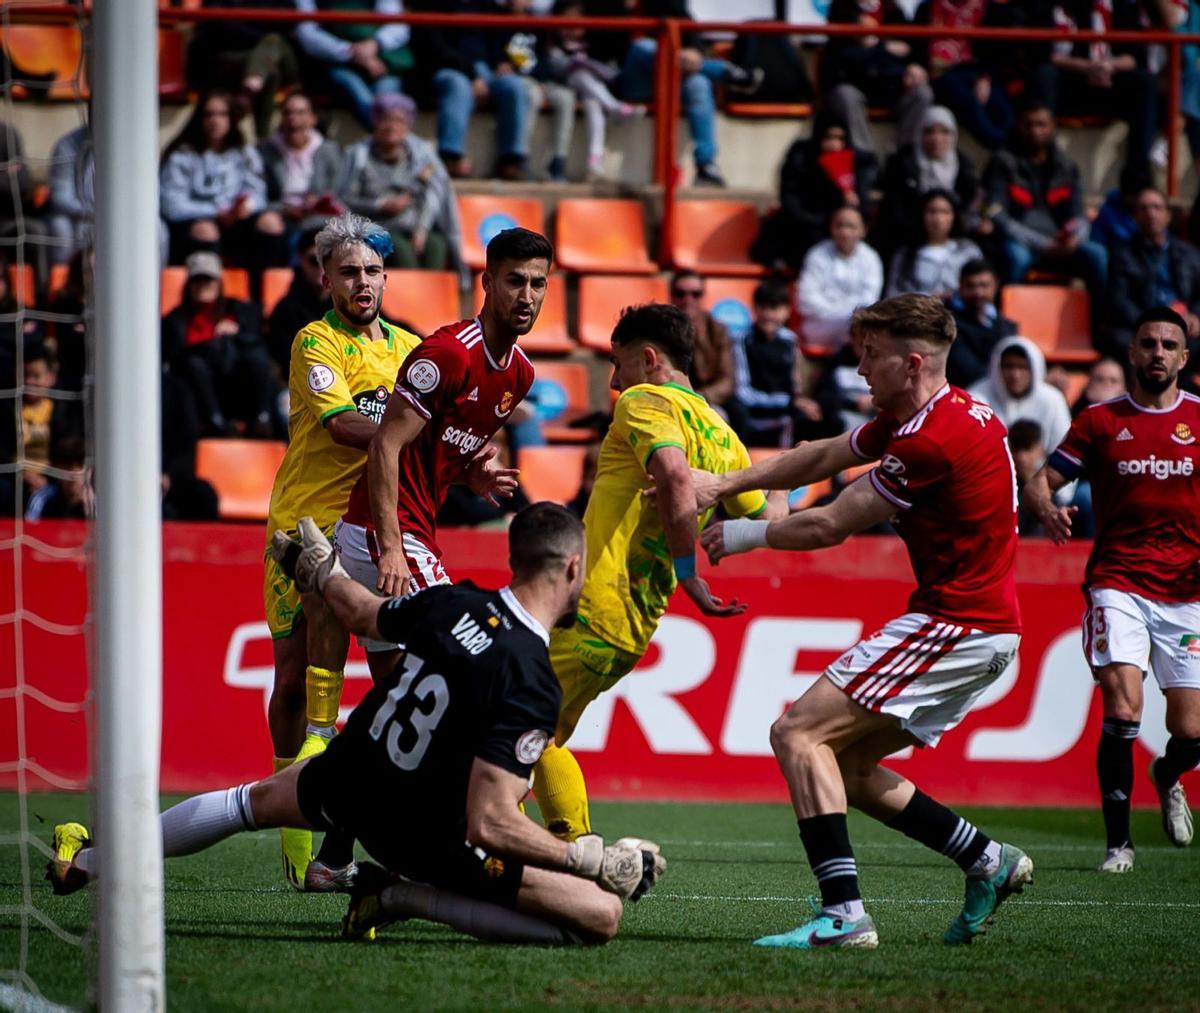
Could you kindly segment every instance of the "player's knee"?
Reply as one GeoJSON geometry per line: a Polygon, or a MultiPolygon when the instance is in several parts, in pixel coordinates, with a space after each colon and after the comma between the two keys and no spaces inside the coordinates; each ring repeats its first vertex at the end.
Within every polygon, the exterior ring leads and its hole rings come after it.
{"type": "Polygon", "coordinates": [[[801,762],[818,744],[799,723],[790,718],[789,714],[784,714],[772,724],[770,732],[770,744],[777,759],[781,764],[801,762]]]}
{"type": "Polygon", "coordinates": [[[617,935],[623,913],[623,903],[617,896],[602,891],[589,914],[583,927],[585,943],[602,944],[608,942],[617,935]]]}

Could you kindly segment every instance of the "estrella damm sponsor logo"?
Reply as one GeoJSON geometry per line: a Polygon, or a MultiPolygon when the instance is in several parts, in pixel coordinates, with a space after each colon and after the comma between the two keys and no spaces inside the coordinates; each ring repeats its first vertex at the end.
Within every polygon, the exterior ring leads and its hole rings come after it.
{"type": "Polygon", "coordinates": [[[1119,461],[1117,465],[1118,474],[1124,476],[1139,476],[1146,475],[1162,481],[1173,476],[1190,477],[1194,472],[1194,464],[1192,458],[1163,458],[1152,454],[1145,458],[1119,461]]]}
{"type": "Polygon", "coordinates": [[[1192,445],[1195,441],[1195,437],[1189,425],[1185,423],[1178,423],[1171,435],[1172,440],[1182,445],[1192,445]]]}
{"type": "Polygon", "coordinates": [[[470,428],[463,430],[453,426],[447,426],[441,437],[441,441],[458,448],[461,455],[471,455],[486,443],[487,437],[475,435],[470,428]]]}
{"type": "Polygon", "coordinates": [[[1190,656],[1200,656],[1200,634],[1185,634],[1181,636],[1179,646],[1190,656]]]}
{"type": "Polygon", "coordinates": [[[389,395],[387,388],[383,385],[354,395],[352,400],[358,413],[368,418],[376,424],[380,423],[386,409],[389,395]]]}

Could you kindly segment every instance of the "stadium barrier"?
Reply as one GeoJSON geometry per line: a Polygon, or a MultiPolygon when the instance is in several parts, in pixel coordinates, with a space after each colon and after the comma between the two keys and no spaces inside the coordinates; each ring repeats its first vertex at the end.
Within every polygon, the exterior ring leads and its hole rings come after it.
{"type": "MultiPolygon", "coordinates": [[[[866,537],[814,554],[750,553],[705,570],[717,594],[742,598],[750,606],[744,615],[724,620],[704,618],[679,594],[641,666],[590,707],[573,740],[595,798],[784,801],[787,795],[766,741],[770,722],[838,655],[902,610],[913,580],[899,539],[866,537]]],[[[1020,544],[1018,576],[1026,627],[1018,662],[987,692],[971,715],[934,750],[919,750],[889,761],[948,803],[1094,805],[1094,750],[1099,727],[1099,701],[1080,650],[1081,597],[1078,586],[1088,546],[1076,543],[1060,549],[1038,540],[1020,544]]],[[[163,790],[196,791],[262,776],[271,764],[265,710],[271,679],[271,642],[261,613],[263,530],[256,526],[171,524],[164,529],[164,704],[162,774],[163,790]]],[[[39,544],[24,547],[26,681],[35,691],[24,707],[26,755],[36,762],[30,787],[81,787],[89,768],[81,714],[59,712],[38,700],[37,689],[66,700],[86,694],[84,640],[59,634],[82,620],[88,608],[86,575],[77,560],[56,555],[55,548],[78,544],[83,535],[80,524],[47,522],[26,527],[39,544]]],[[[507,580],[504,534],[450,529],[440,539],[453,576],[497,587],[507,580]]],[[[1141,766],[1165,745],[1162,696],[1149,690],[1137,760],[1141,766]]],[[[346,711],[370,684],[361,652],[355,647],[347,674],[346,711]]],[[[0,697],[0,743],[16,743],[14,701],[0,697]]],[[[1136,779],[1134,804],[1156,803],[1147,780],[1136,779]]],[[[17,564],[9,548],[0,557],[0,570],[17,564]]],[[[2,522],[0,540],[11,537],[12,522],[2,522]]],[[[0,638],[12,639],[12,624],[0,627],[0,638]]]]}

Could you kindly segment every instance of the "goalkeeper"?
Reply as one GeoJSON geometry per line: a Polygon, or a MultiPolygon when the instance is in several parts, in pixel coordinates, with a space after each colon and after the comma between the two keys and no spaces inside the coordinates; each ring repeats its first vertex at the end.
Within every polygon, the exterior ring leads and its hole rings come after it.
{"type": "MultiPolygon", "coordinates": [[[[533,768],[555,727],[562,696],[548,657],[549,629],[573,621],[584,572],[584,538],[580,522],[562,507],[540,502],[517,513],[508,532],[512,584],[498,591],[484,591],[467,584],[435,586],[410,599],[381,599],[345,575],[328,541],[310,517],[301,519],[302,552],[282,531],[274,535],[276,557],[303,591],[318,590],[339,621],[356,634],[407,644],[408,651],[394,672],[371,690],[324,752],[255,783],[195,796],[162,815],[164,854],[170,857],[196,852],[240,831],[290,825],[352,834],[387,869],[361,865],[343,928],[350,938],[369,938],[387,921],[414,917],[439,921],[486,940],[535,943],[604,942],[617,934],[624,898],[639,899],[667,866],[654,843],[626,838],[608,847],[594,834],[564,843],[523,815],[518,808],[533,768]]],[[[79,889],[96,872],[96,854],[82,825],[57,826],[48,875],[57,894],[79,889]]]]}

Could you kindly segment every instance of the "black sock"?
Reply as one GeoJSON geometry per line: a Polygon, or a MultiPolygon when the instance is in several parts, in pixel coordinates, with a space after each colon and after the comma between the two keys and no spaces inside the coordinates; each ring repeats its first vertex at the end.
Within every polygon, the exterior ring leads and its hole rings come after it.
{"type": "Polygon", "coordinates": [[[989,837],[968,821],[917,789],[905,809],[888,821],[887,825],[931,849],[949,857],[966,873],[972,868],[991,842],[989,837]]]}
{"type": "Polygon", "coordinates": [[[827,907],[861,899],[857,877],[856,865],[849,839],[846,813],[831,813],[797,820],[800,834],[812,870],[818,881],[823,906],[827,907]]]}
{"type": "Polygon", "coordinates": [[[1105,717],[1097,751],[1097,771],[1108,849],[1132,845],[1130,830],[1130,798],[1133,782],[1132,746],[1140,730],[1140,722],[1105,717]]]}
{"type": "Polygon", "coordinates": [[[331,868],[342,868],[353,862],[355,837],[343,831],[333,830],[326,833],[316,858],[323,863],[331,868]]]}
{"type": "Polygon", "coordinates": [[[1164,754],[1155,764],[1155,779],[1160,788],[1169,788],[1175,784],[1181,775],[1200,765],[1200,738],[1182,738],[1171,735],[1164,754]]]}

